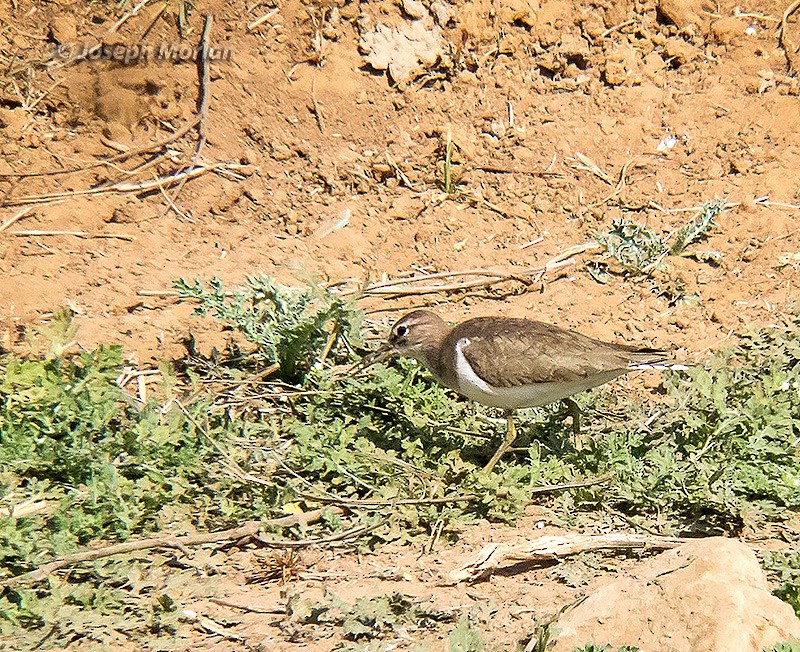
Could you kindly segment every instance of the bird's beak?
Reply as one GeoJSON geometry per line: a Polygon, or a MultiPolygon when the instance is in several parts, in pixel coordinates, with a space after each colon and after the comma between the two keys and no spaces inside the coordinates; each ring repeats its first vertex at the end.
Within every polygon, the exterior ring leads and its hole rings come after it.
{"type": "Polygon", "coordinates": [[[384,362],[391,358],[396,352],[394,346],[387,342],[373,352],[365,356],[350,368],[350,372],[354,373],[358,373],[363,371],[375,364],[384,362]]]}

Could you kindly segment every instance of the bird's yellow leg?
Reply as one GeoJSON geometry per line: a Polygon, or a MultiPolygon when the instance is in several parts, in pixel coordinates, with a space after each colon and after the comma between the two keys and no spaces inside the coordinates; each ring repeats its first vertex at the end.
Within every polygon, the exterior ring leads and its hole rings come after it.
{"type": "Polygon", "coordinates": [[[507,423],[507,430],[505,438],[503,442],[483,469],[483,472],[487,473],[491,471],[495,465],[516,440],[516,430],[513,421],[513,412],[509,411],[506,413],[507,423]]]}
{"type": "Polygon", "coordinates": [[[581,433],[581,410],[577,403],[572,398],[564,398],[563,402],[567,409],[567,413],[572,419],[572,426],[575,450],[581,450],[585,441],[581,433]]]}

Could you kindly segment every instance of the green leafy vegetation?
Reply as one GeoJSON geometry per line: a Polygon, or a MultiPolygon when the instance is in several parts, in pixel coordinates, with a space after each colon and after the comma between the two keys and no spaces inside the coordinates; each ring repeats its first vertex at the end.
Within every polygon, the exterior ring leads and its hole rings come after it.
{"type": "Polygon", "coordinates": [[[796,614],[800,617],[800,552],[784,553],[767,552],[764,556],[762,564],[765,570],[779,586],[772,592],[779,598],[791,605],[796,614]]]}
{"type": "Polygon", "coordinates": [[[658,267],[667,255],[682,255],[695,257],[705,261],[718,262],[720,255],[716,252],[686,252],[689,246],[704,238],[716,225],[714,220],[725,210],[725,202],[721,200],[705,203],[688,223],[671,236],[671,244],[649,227],[637,223],[625,218],[613,220],[611,229],[605,233],[596,233],[595,238],[605,249],[608,256],[616,260],[627,274],[648,274],[658,267]]]}
{"type": "Polygon", "coordinates": [[[315,283],[298,288],[282,287],[266,276],[251,276],[246,279],[245,285],[227,293],[219,279],[214,278],[207,284],[198,279],[191,283],[181,279],[174,284],[182,299],[193,299],[199,302],[196,312],[201,315],[211,314],[243,335],[247,341],[256,345],[255,355],[260,362],[268,366],[277,366],[278,378],[288,382],[299,382],[315,363],[322,363],[336,340],[342,337],[355,345],[360,341],[361,315],[342,298],[315,283]]]}
{"type": "Polygon", "coordinates": [[[800,652],[800,641],[789,640],[781,642],[770,648],[767,649],[763,652],[800,652]]]}
{"type": "MultiPolygon", "coordinates": [[[[349,369],[359,358],[361,314],[352,303],[321,287],[283,288],[267,278],[250,278],[244,287],[228,293],[221,283],[179,282],[184,296],[198,302],[198,312],[219,317],[235,338],[223,354],[204,357],[193,351],[176,370],[162,364],[159,385],[144,404],[118,384],[125,360],[118,346],[69,354],[73,330],[67,315],[59,315],[37,339],[36,355],[3,358],[0,373],[0,571],[6,579],[95,542],[123,541],[157,532],[209,531],[340,503],[349,506],[347,516],[329,514],[313,527],[313,536],[359,530],[361,546],[431,536],[438,523],[443,540],[453,536],[448,524],[477,517],[514,520],[531,500],[549,500],[565,522],[584,524],[599,510],[643,522],[663,533],[731,533],[781,522],[800,509],[800,319],[788,316],[782,324],[743,336],[736,345],[713,355],[687,373],[665,373],[663,395],[642,400],[608,386],[579,397],[585,409],[585,447],[575,450],[560,406],[518,412],[519,452],[507,455],[490,475],[479,472],[502,435],[501,414],[455,397],[415,363],[404,359],[358,372],[349,369]],[[601,475],[608,481],[534,497],[533,490],[544,485],[591,480],[601,475]],[[22,508],[37,502],[46,507],[26,513],[22,508]]],[[[98,560],[32,585],[7,586],[0,595],[0,634],[27,631],[37,640],[55,625],[54,644],[89,632],[103,644],[140,632],[181,632],[180,587],[153,596],[147,592],[167,557],[155,553],[145,560],[131,556],[98,560]]],[[[386,596],[385,603],[328,608],[357,641],[419,618],[414,608],[386,596]],[[358,618],[358,610],[385,614],[373,623],[358,618]]],[[[771,560],[779,595],[797,609],[797,559],[771,560]]],[[[450,636],[453,649],[479,649],[479,641],[466,624],[450,636]]],[[[274,534],[291,538],[293,530],[274,534]]]]}
{"type": "Polygon", "coordinates": [[[479,632],[474,629],[469,621],[468,617],[462,615],[459,619],[457,625],[450,633],[448,639],[448,648],[449,652],[479,652],[485,649],[485,644],[479,632]]]}
{"type": "Polygon", "coordinates": [[[291,595],[288,600],[287,612],[290,620],[297,628],[308,627],[316,632],[321,628],[339,627],[347,640],[362,642],[377,639],[399,632],[418,629],[428,629],[438,622],[449,622],[455,620],[451,612],[426,610],[406,596],[398,593],[358,599],[351,605],[328,590],[323,601],[312,601],[304,599],[297,595],[291,595]]]}

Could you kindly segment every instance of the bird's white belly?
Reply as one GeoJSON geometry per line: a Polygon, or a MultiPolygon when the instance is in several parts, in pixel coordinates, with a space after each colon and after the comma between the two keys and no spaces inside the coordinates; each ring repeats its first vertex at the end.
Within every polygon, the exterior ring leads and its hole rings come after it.
{"type": "Polygon", "coordinates": [[[508,387],[495,387],[488,384],[475,373],[463,353],[462,348],[468,341],[461,340],[456,345],[456,368],[458,380],[458,387],[454,388],[467,398],[488,406],[510,409],[540,406],[567,398],[572,395],[604,383],[618,376],[621,372],[613,371],[565,382],[550,382],[508,387]]]}

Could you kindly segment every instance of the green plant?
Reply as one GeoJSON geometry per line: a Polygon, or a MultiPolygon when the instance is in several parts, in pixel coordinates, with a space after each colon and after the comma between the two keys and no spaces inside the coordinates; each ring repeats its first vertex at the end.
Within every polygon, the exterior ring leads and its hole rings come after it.
{"type": "Polygon", "coordinates": [[[359,598],[352,605],[341,599],[331,591],[327,591],[324,601],[311,601],[304,599],[298,594],[290,594],[287,604],[287,612],[291,620],[300,626],[340,627],[347,640],[358,641],[367,641],[384,637],[402,630],[430,628],[436,622],[453,620],[453,616],[448,612],[433,611],[423,608],[408,597],[398,593],[387,595],[359,598]]]}
{"type": "Polygon", "coordinates": [[[764,652],[800,652],[800,641],[794,640],[788,640],[779,643],[769,648],[765,648],[764,652]]]}
{"type": "Polygon", "coordinates": [[[353,344],[360,342],[361,315],[351,302],[315,283],[309,283],[302,287],[292,288],[279,285],[271,277],[261,276],[248,276],[244,285],[227,292],[219,279],[214,278],[206,284],[197,278],[192,284],[182,279],[173,282],[182,299],[193,299],[199,302],[196,313],[200,315],[212,314],[257,346],[257,354],[262,364],[277,367],[277,377],[288,382],[300,382],[315,363],[321,363],[326,359],[336,342],[344,339],[353,344]]]}
{"type": "Polygon", "coordinates": [[[667,255],[688,255],[715,262],[719,260],[719,254],[715,252],[702,252],[686,253],[687,247],[706,236],[715,225],[714,219],[725,210],[725,202],[720,199],[704,204],[685,226],[675,233],[670,244],[649,227],[638,224],[628,219],[613,219],[612,228],[606,233],[595,233],[596,240],[604,247],[607,255],[615,259],[627,273],[638,274],[648,274],[658,267],[667,255]]]}
{"type": "MultiPolygon", "coordinates": [[[[788,316],[783,324],[743,336],[737,345],[714,354],[687,373],[664,375],[665,394],[656,401],[636,399],[609,386],[578,397],[585,408],[599,408],[585,420],[586,446],[575,451],[558,405],[519,412],[519,454],[506,457],[490,475],[479,472],[500,433],[490,420],[499,413],[458,398],[411,360],[399,360],[347,375],[327,363],[348,360],[346,343],[330,335],[356,329],[357,311],[316,287],[289,292],[275,287],[267,299],[254,299],[248,292],[267,283],[263,278],[238,298],[216,285],[194,293],[211,312],[251,337],[259,362],[287,360],[285,370],[295,369],[296,383],[252,373],[253,356],[219,358],[212,369],[187,360],[183,376],[164,363],[161,383],[147,404],[141,404],[116,384],[124,359],[118,346],[70,355],[71,323],[59,317],[35,356],[0,359],[0,564],[6,577],[30,570],[55,557],[98,540],[117,541],[161,531],[209,530],[343,501],[354,514],[325,517],[315,528],[316,535],[365,524],[359,546],[438,535],[443,542],[456,535],[449,524],[479,516],[513,521],[542,485],[581,481],[603,475],[609,480],[544,496],[563,523],[586,523],[599,510],[610,510],[663,531],[738,532],[743,526],[778,521],[800,508],[800,317],[788,316]],[[47,510],[18,517],[14,509],[32,500],[47,502],[47,510]],[[291,305],[305,306],[304,319],[283,317],[291,305]],[[262,321],[273,331],[264,336],[262,321]]],[[[191,577],[169,572],[174,585],[154,600],[150,588],[168,581],[159,571],[165,557],[158,562],[130,556],[83,564],[34,586],[6,589],[0,596],[0,633],[21,632],[35,642],[54,626],[53,646],[90,631],[100,639],[180,630],[179,605],[191,577]]],[[[424,626],[420,607],[388,596],[375,603],[326,607],[331,627],[348,627],[354,640],[370,642],[398,627],[424,626]]],[[[796,559],[773,559],[781,597],[796,605],[796,559]]],[[[467,649],[479,644],[464,625],[455,644],[467,649]]]]}
{"type": "Polygon", "coordinates": [[[796,614],[800,617],[800,552],[784,553],[766,552],[762,564],[765,570],[772,580],[781,584],[772,593],[791,605],[796,614]]]}
{"type": "Polygon", "coordinates": [[[485,644],[479,632],[474,629],[466,615],[461,615],[456,626],[450,633],[448,637],[448,652],[479,652],[485,648],[485,644]]]}

